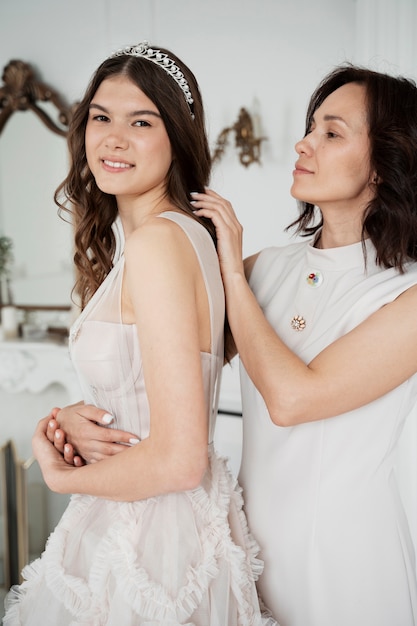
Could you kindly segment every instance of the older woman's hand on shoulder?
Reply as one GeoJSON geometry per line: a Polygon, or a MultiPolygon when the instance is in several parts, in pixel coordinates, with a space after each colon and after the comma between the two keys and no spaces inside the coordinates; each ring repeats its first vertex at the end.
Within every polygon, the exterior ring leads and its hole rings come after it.
{"type": "Polygon", "coordinates": [[[244,274],[244,269],[242,257],[242,250],[243,228],[237,218],[231,203],[227,200],[212,190],[207,189],[205,193],[192,193],[193,203],[195,210],[195,214],[201,217],[205,217],[211,219],[216,228],[217,242],[217,248],[223,279],[225,281],[230,276],[234,274],[244,274]]]}

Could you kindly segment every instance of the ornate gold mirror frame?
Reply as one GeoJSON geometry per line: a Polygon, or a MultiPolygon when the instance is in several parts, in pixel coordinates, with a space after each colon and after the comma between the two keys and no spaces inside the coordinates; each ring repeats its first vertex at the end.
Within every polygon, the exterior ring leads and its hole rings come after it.
{"type": "Polygon", "coordinates": [[[71,109],[62,100],[58,93],[47,85],[37,80],[34,70],[29,64],[19,60],[11,60],[4,69],[2,79],[4,84],[0,88],[0,134],[11,115],[16,111],[32,110],[50,130],[62,136],[66,136],[71,115],[71,109]],[[57,121],[53,120],[49,113],[38,104],[44,102],[50,102],[57,108],[57,121]]]}
{"type": "MultiPolygon", "coordinates": [[[[10,61],[3,69],[2,79],[3,83],[0,87],[0,140],[7,123],[14,113],[25,112],[33,112],[46,128],[55,134],[65,138],[68,133],[68,127],[72,115],[73,107],[68,106],[57,92],[48,85],[40,80],[34,68],[28,63],[16,59],[10,61]]],[[[18,308],[26,310],[69,310],[71,306],[39,306],[35,303],[33,307],[18,303],[18,308]]]]}

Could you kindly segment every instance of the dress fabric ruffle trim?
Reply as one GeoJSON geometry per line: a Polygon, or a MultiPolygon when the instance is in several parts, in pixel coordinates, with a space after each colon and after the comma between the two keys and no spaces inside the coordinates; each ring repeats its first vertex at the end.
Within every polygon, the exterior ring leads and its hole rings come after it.
{"type": "MultiPolygon", "coordinates": [[[[182,499],[186,498],[193,512],[198,533],[200,555],[198,562],[186,564],[183,577],[174,596],[163,584],[151,578],[146,566],[138,556],[138,528],[166,496],[133,503],[122,503],[103,501],[90,496],[73,496],[70,503],[59,524],[49,538],[44,552],[40,558],[25,567],[22,573],[25,583],[12,588],[6,599],[7,612],[3,622],[4,626],[25,626],[36,623],[26,618],[29,604],[40,594],[49,596],[51,602],[63,608],[69,620],[60,622],[60,626],[106,626],[110,624],[138,624],[146,626],[230,626],[227,622],[221,623],[216,617],[226,610],[221,604],[226,596],[236,615],[235,626],[278,626],[276,622],[266,610],[261,614],[257,607],[255,583],[263,571],[263,563],[257,557],[259,548],[249,531],[243,508],[241,488],[228,469],[225,461],[212,452],[210,456],[210,478],[197,489],[167,496],[179,499],[178,506],[183,507],[182,499]],[[111,507],[106,530],[94,552],[87,579],[69,573],[66,564],[70,547],[69,538],[75,524],[90,515],[97,502],[111,507]],[[218,598],[212,588],[220,572],[226,571],[230,589],[226,595],[218,598]],[[123,613],[112,605],[113,595],[122,600],[123,613]],[[201,606],[208,607],[207,612],[199,611],[201,606]]],[[[48,625],[48,610],[44,603],[43,624],[48,625]]]]}

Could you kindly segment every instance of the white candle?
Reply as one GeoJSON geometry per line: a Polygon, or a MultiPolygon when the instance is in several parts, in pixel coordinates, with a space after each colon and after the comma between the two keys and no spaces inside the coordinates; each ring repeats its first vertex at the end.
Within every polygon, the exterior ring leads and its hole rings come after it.
{"type": "Polygon", "coordinates": [[[1,321],[4,337],[6,339],[10,339],[18,337],[18,326],[17,309],[13,306],[7,306],[1,307],[1,321]]]}

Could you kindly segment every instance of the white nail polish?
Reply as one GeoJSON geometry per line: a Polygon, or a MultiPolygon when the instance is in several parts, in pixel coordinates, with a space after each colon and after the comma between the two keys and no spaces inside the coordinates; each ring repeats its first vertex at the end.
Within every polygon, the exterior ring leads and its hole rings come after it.
{"type": "Polygon", "coordinates": [[[113,422],[114,421],[114,417],[111,415],[107,413],[105,414],[104,414],[102,418],[102,422],[105,424],[109,424],[113,422]]]}
{"type": "Polygon", "coordinates": [[[135,445],[140,442],[140,440],[136,438],[131,438],[130,437],[129,442],[131,445],[135,445]]]}

